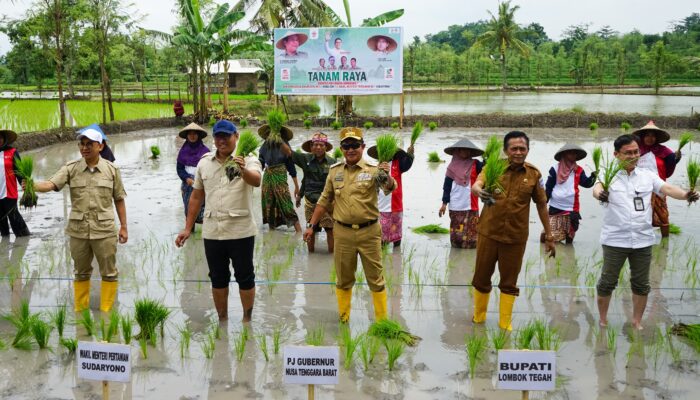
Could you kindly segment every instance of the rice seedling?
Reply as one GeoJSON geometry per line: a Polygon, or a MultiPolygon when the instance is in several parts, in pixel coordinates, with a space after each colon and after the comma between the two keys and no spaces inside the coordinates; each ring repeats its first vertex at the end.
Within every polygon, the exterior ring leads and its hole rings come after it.
{"type": "Polygon", "coordinates": [[[690,324],[678,323],[673,325],[671,329],[671,333],[686,338],[689,343],[696,351],[700,353],[700,324],[690,324]]]}
{"type": "Polygon", "coordinates": [[[16,166],[17,174],[24,182],[26,187],[19,202],[20,205],[25,208],[32,208],[36,207],[38,198],[35,191],[33,177],[34,161],[32,157],[29,156],[25,156],[16,161],[16,166]]]}
{"type": "Polygon", "coordinates": [[[269,352],[267,340],[267,336],[263,334],[257,336],[257,341],[258,347],[261,351],[262,352],[266,362],[270,361],[269,360],[269,352]]]}
{"type": "Polygon", "coordinates": [[[309,119],[304,119],[303,124],[306,129],[310,129],[311,125],[312,125],[312,121],[309,119]]]}
{"type": "Polygon", "coordinates": [[[239,122],[240,127],[244,129],[249,125],[249,123],[247,119],[241,119],[239,122]]]}
{"type": "Polygon", "coordinates": [[[399,340],[410,346],[415,346],[421,338],[410,333],[396,321],[387,318],[373,323],[368,330],[368,335],[383,339],[394,339],[399,340]]]}
{"type": "Polygon", "coordinates": [[[318,325],[317,327],[307,330],[306,334],[305,339],[306,344],[314,346],[322,346],[324,342],[325,336],[325,330],[323,325],[318,325]]]}
{"type": "Polygon", "coordinates": [[[667,346],[668,347],[668,351],[671,356],[671,358],[675,364],[679,363],[681,360],[681,350],[673,344],[672,329],[669,329],[666,333],[665,337],[667,346]]]}
{"type": "Polygon", "coordinates": [[[340,332],[340,342],[343,347],[344,351],[344,369],[349,370],[352,364],[352,362],[355,356],[355,353],[358,348],[359,344],[363,339],[363,335],[357,335],[353,337],[350,328],[346,325],[341,325],[340,332]]]}
{"type": "Polygon", "coordinates": [[[446,234],[450,232],[449,228],[445,228],[438,224],[430,224],[417,227],[412,229],[413,233],[426,234],[446,234]]]}
{"type": "Polygon", "coordinates": [[[139,347],[141,351],[142,355],[143,358],[146,359],[148,358],[148,343],[145,337],[141,337],[139,340],[139,347]]]}
{"type": "Polygon", "coordinates": [[[375,124],[371,121],[365,121],[363,125],[364,129],[366,130],[370,130],[374,125],[375,124]]]}
{"type": "Polygon", "coordinates": [[[403,353],[407,344],[401,340],[388,339],[384,341],[384,345],[387,351],[388,367],[389,371],[393,371],[395,367],[396,362],[403,353]]]}
{"type": "Polygon", "coordinates": [[[502,144],[500,140],[499,140],[497,136],[490,136],[487,142],[484,150],[483,159],[487,160],[490,158],[500,158],[502,153],[501,152],[501,148],[502,144]]]}
{"type": "Polygon", "coordinates": [[[592,152],[592,157],[594,164],[594,171],[597,176],[600,170],[600,165],[602,157],[602,148],[599,146],[595,146],[592,152]]]}
{"type": "Polygon", "coordinates": [[[122,337],[125,344],[130,344],[132,337],[132,329],[133,321],[132,317],[128,314],[121,315],[121,327],[122,337]]]}
{"type": "Polygon", "coordinates": [[[428,162],[434,163],[438,163],[443,161],[442,158],[441,160],[437,151],[433,151],[428,153],[428,162]]]}
{"type": "Polygon", "coordinates": [[[414,125],[411,136],[410,141],[410,145],[413,146],[416,142],[417,140],[420,136],[423,130],[423,125],[422,121],[417,121],[414,125]]]}
{"type": "Polygon", "coordinates": [[[469,363],[470,377],[473,380],[478,363],[482,361],[485,352],[487,348],[487,338],[481,335],[475,334],[465,336],[465,345],[469,363]]]}
{"type": "Polygon", "coordinates": [[[687,175],[688,177],[689,189],[694,192],[697,185],[698,180],[700,177],[700,161],[692,158],[688,160],[686,168],[687,175]]]}
{"type": "Polygon", "coordinates": [[[631,126],[629,122],[625,121],[624,120],[621,124],[621,128],[623,132],[628,132],[631,128],[631,126]]]}
{"type": "Polygon", "coordinates": [[[342,122],[338,121],[332,121],[330,125],[332,129],[337,130],[342,128],[342,122]]]}
{"type": "Polygon", "coordinates": [[[536,333],[536,328],[533,322],[530,322],[519,330],[516,340],[517,348],[519,349],[523,349],[532,350],[532,342],[535,337],[536,333]]]}
{"type": "Polygon", "coordinates": [[[47,348],[51,332],[55,328],[38,316],[32,320],[31,327],[32,334],[36,342],[40,349],[44,349],[47,348]]]}
{"type": "Polygon", "coordinates": [[[337,160],[341,160],[344,156],[341,149],[338,147],[334,148],[333,157],[334,158],[337,160]]]}
{"type": "MultiPolygon", "coordinates": [[[[377,137],[376,142],[377,159],[379,163],[386,162],[390,162],[394,157],[399,148],[399,141],[398,137],[392,134],[385,134],[377,137]]],[[[378,169],[376,178],[378,185],[383,185],[388,179],[388,174],[383,169],[378,169]]]]}
{"type": "Polygon", "coordinates": [[[598,179],[602,186],[605,191],[608,191],[611,185],[617,177],[618,173],[620,173],[624,168],[624,163],[620,160],[614,157],[607,157],[602,168],[602,174],[598,174],[598,179]]]}
{"type": "Polygon", "coordinates": [[[397,130],[398,130],[400,126],[399,122],[394,121],[394,122],[390,123],[392,124],[390,125],[392,129],[397,130]]]}
{"type": "MultiPolygon", "coordinates": [[[[492,157],[491,156],[483,168],[484,180],[484,190],[492,194],[499,194],[502,192],[503,188],[500,182],[501,177],[503,176],[508,169],[509,163],[507,159],[492,157]]],[[[487,205],[491,205],[495,203],[495,201],[492,197],[491,200],[484,203],[487,205]]]]}
{"type": "Polygon", "coordinates": [[[438,124],[434,121],[430,121],[428,124],[428,127],[430,131],[433,131],[437,128],[438,124]]]}
{"type": "Polygon", "coordinates": [[[552,350],[557,351],[561,343],[561,340],[557,330],[551,327],[542,320],[537,319],[534,323],[535,333],[535,337],[539,350],[552,350]]]}
{"type": "Polygon", "coordinates": [[[589,130],[593,131],[597,131],[599,127],[599,125],[595,122],[591,122],[589,125],[589,130]]]}
{"type": "Polygon", "coordinates": [[[239,362],[244,358],[248,334],[246,334],[245,329],[239,332],[238,336],[234,338],[234,349],[236,354],[236,358],[239,362]]]}
{"type": "Polygon", "coordinates": [[[180,353],[182,359],[189,351],[192,336],[192,332],[188,323],[186,323],[178,329],[180,334],[180,353]]]}
{"type": "Polygon", "coordinates": [[[303,114],[303,119],[309,119],[311,115],[308,111],[304,111],[303,114]]]}
{"type": "MultiPolygon", "coordinates": [[[[251,154],[254,154],[256,149],[261,145],[260,141],[256,135],[249,131],[243,131],[239,136],[234,155],[236,157],[245,157],[251,154]]],[[[233,159],[229,159],[224,166],[226,175],[230,181],[240,176],[240,167],[233,159]]]]}
{"type": "Polygon", "coordinates": [[[59,306],[57,310],[51,313],[51,319],[56,328],[59,335],[59,339],[63,337],[64,329],[66,321],[66,305],[64,304],[59,306]]]}
{"type": "Polygon", "coordinates": [[[70,354],[74,354],[76,351],[78,343],[77,339],[73,338],[60,338],[59,342],[61,346],[65,348],[69,353],[70,354]]]}
{"type": "Polygon", "coordinates": [[[680,227],[672,223],[670,224],[669,225],[669,232],[670,234],[674,234],[676,235],[681,234],[682,231],[680,227]]]}
{"type": "Polygon", "coordinates": [[[284,329],[283,326],[279,325],[273,328],[273,336],[272,334],[273,342],[273,351],[275,355],[279,354],[281,344],[282,340],[282,334],[284,329]]]}
{"type": "Polygon", "coordinates": [[[509,333],[507,330],[499,329],[489,329],[489,337],[494,350],[498,351],[504,348],[509,338],[509,333]]]}
{"type": "Polygon", "coordinates": [[[241,331],[242,336],[245,341],[251,340],[250,339],[250,328],[246,325],[244,325],[242,330],[241,331]]]}
{"type": "Polygon", "coordinates": [[[151,155],[151,159],[156,159],[160,156],[161,152],[159,146],[155,145],[151,145],[153,146],[150,146],[151,155]]]}
{"type": "Polygon", "coordinates": [[[642,339],[641,334],[637,329],[631,328],[629,332],[630,338],[630,346],[626,355],[628,364],[632,357],[636,354],[643,358],[644,358],[644,343],[642,339]]]}
{"type": "Polygon", "coordinates": [[[137,337],[140,338],[145,337],[154,347],[156,342],[156,328],[160,325],[161,337],[164,336],[164,324],[170,313],[170,310],[160,303],[151,299],[146,298],[135,301],[135,319],[141,329],[137,337]]]}
{"type": "Polygon", "coordinates": [[[78,324],[83,326],[88,336],[94,336],[96,328],[95,321],[89,309],[82,310],[81,318],[77,320],[78,324]]]}
{"type": "Polygon", "coordinates": [[[380,348],[382,343],[378,338],[364,334],[362,339],[359,342],[359,356],[362,361],[364,369],[368,369],[370,364],[372,364],[380,348]]]}
{"type": "Polygon", "coordinates": [[[7,347],[6,343],[2,339],[1,337],[0,340],[0,350],[5,350],[7,347]]]}
{"type": "Polygon", "coordinates": [[[218,320],[215,316],[210,323],[210,331],[213,335],[215,339],[220,340],[221,338],[221,333],[222,331],[219,324],[218,320]]]}
{"type": "Polygon", "coordinates": [[[270,131],[268,136],[265,140],[271,143],[282,143],[281,130],[287,119],[285,113],[278,109],[271,109],[267,114],[267,124],[269,125],[270,131]]]}
{"type": "Polygon", "coordinates": [[[608,327],[606,331],[606,345],[609,352],[614,356],[616,355],[617,347],[617,339],[619,335],[619,331],[612,327],[608,327]]]}
{"type": "Polygon", "coordinates": [[[690,132],[686,132],[682,133],[679,139],[679,144],[678,151],[680,152],[683,147],[684,147],[692,141],[693,141],[694,137],[695,137],[694,133],[690,132]]]}

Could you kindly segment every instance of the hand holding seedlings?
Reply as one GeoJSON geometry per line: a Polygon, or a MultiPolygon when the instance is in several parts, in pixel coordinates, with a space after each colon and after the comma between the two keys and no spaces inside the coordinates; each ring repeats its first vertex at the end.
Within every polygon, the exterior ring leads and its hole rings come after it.
{"type": "Polygon", "coordinates": [[[601,203],[605,203],[609,202],[609,192],[606,190],[602,190],[598,195],[598,199],[601,203]]]}
{"type": "Polygon", "coordinates": [[[697,193],[699,192],[692,191],[688,191],[686,197],[687,200],[689,204],[698,201],[699,198],[700,200],[700,194],[697,193]]]}
{"type": "Polygon", "coordinates": [[[390,168],[388,162],[383,162],[378,164],[378,168],[382,169],[383,170],[388,174],[390,172],[390,168]]]}

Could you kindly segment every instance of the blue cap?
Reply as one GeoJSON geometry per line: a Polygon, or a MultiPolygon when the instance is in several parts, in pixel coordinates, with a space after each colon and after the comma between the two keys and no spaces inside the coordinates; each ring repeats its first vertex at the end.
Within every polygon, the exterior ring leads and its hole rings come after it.
{"type": "Polygon", "coordinates": [[[222,133],[230,135],[237,133],[237,129],[235,125],[231,122],[227,120],[220,120],[215,123],[213,130],[213,135],[216,135],[222,133]]]}
{"type": "Polygon", "coordinates": [[[89,137],[88,136],[84,134],[90,131],[95,131],[99,132],[102,137],[102,141],[107,141],[107,138],[105,134],[97,123],[94,123],[82,129],[78,130],[78,137],[83,136],[89,137]]]}

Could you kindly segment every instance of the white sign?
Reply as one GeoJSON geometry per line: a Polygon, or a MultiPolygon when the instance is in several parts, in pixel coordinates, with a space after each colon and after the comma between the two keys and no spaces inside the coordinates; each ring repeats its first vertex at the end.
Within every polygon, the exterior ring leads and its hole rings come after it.
{"type": "Polygon", "coordinates": [[[339,351],[338,347],[316,346],[284,346],[284,384],[329,384],[333,385],[338,384],[339,356],[339,351]]]}
{"type": "Polygon", "coordinates": [[[500,350],[498,353],[498,389],[513,390],[544,391],[550,391],[555,389],[556,371],[556,355],[554,351],[500,350]]]}
{"type": "Polygon", "coordinates": [[[84,379],[103,381],[130,382],[131,369],[131,347],[127,345],[106,343],[88,342],[78,341],[77,356],[78,377],[84,379]]]}

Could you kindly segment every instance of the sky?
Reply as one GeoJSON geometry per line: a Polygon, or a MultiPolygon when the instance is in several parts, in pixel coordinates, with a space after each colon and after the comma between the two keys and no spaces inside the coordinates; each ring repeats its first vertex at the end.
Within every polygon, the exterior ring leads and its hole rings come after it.
{"type": "MultiPolygon", "coordinates": [[[[672,24],[700,10],[698,0],[590,0],[580,1],[558,0],[512,0],[512,4],[518,4],[520,8],[515,15],[516,22],[524,26],[534,21],[542,25],[550,38],[557,40],[568,26],[584,23],[591,23],[591,31],[595,31],[608,24],[615,30],[624,33],[637,29],[643,33],[658,33],[668,29],[672,24]]],[[[404,8],[405,15],[390,25],[403,27],[406,43],[415,35],[424,38],[426,34],[439,32],[451,25],[457,25],[489,18],[488,10],[496,13],[498,0],[351,0],[352,24],[359,25],[364,18],[372,17],[393,9],[404,8]]],[[[175,0],[135,0],[132,15],[138,14],[143,17],[140,25],[148,29],[168,31],[176,24],[176,17],[173,12],[175,0]]],[[[0,14],[12,19],[21,18],[31,4],[32,0],[0,0],[0,14]]],[[[342,0],[325,0],[343,19],[345,15],[342,0]]],[[[0,32],[0,55],[5,53],[11,48],[7,37],[0,32]]],[[[234,4],[237,0],[233,0],[228,4],[234,4]]]]}

